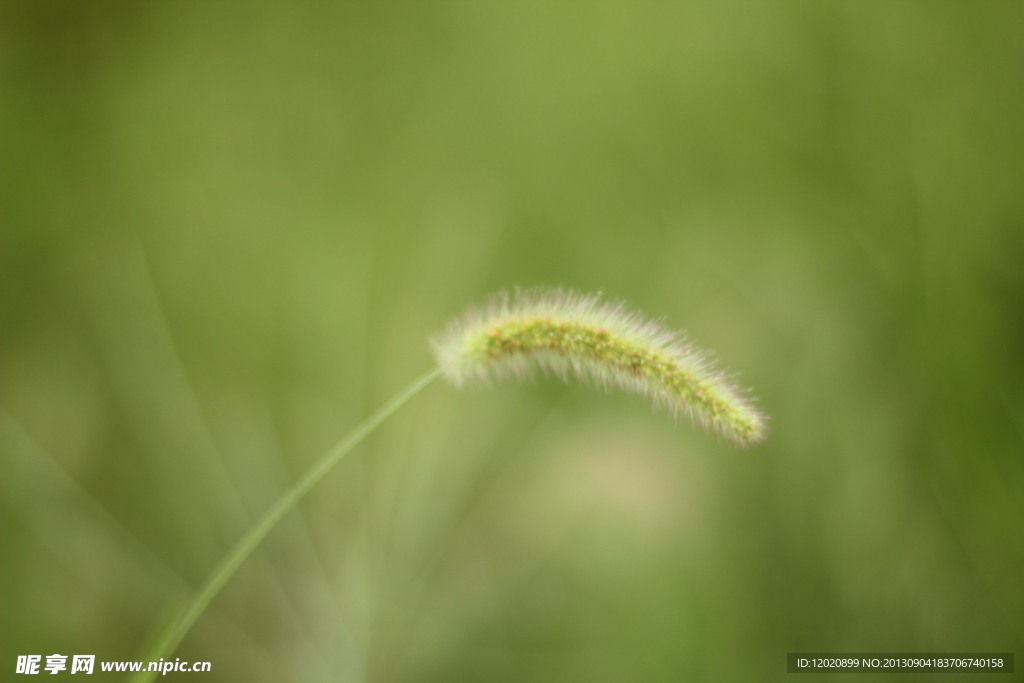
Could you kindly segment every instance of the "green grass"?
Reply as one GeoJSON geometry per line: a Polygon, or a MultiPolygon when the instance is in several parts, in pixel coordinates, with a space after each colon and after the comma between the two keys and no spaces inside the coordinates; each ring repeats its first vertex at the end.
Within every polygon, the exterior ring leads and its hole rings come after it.
{"type": "Polygon", "coordinates": [[[996,1],[886,3],[802,0],[738,9],[734,3],[597,3],[584,11],[562,3],[262,4],[243,14],[221,3],[64,3],[0,2],[0,535],[0,663],[22,654],[81,653],[118,661],[137,655],[230,549],[321,454],[433,361],[422,337],[483,293],[542,283],[615,293],[714,349],[771,410],[771,437],[750,453],[654,414],[639,402],[552,382],[432,392],[405,406],[284,518],[196,622],[174,656],[212,662],[221,681],[464,681],[779,680],[786,651],[1024,651],[1023,460],[1024,163],[1022,3],[996,1]]]}
{"type": "MultiPolygon", "coordinates": [[[[632,381],[651,382],[708,425],[736,436],[740,444],[749,445],[757,435],[747,421],[756,420],[758,430],[764,430],[760,415],[731,395],[733,391],[712,375],[702,354],[690,346],[680,346],[674,337],[634,315],[601,303],[598,297],[586,297],[561,291],[542,291],[519,297],[512,307],[491,313],[492,319],[464,330],[456,326],[447,344],[440,341],[436,352],[443,363],[410,384],[315,462],[311,468],[268,509],[229,552],[165,628],[153,647],[140,658],[146,661],[169,660],[190,630],[229,580],[269,534],[344,457],[399,408],[446,372],[460,386],[467,376],[493,373],[491,366],[506,366],[509,356],[517,363],[530,356],[544,357],[552,351],[570,357],[559,362],[589,364],[589,373],[625,374],[618,382],[628,387],[632,381]],[[722,426],[721,420],[736,422],[722,426]]],[[[139,681],[155,680],[157,672],[145,672],[134,678],[139,681]]]]}

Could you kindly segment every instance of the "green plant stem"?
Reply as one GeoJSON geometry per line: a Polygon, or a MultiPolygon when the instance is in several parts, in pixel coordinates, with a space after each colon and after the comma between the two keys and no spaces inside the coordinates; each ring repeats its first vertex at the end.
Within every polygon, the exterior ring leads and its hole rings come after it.
{"type": "MultiPolygon", "coordinates": [[[[232,576],[286,514],[335,466],[359,443],[394,412],[442,374],[441,368],[435,368],[416,380],[358,426],[333,448],[327,452],[291,487],[283,494],[234,546],[170,623],[147,657],[146,662],[169,658],[198,619],[232,576]]],[[[143,672],[133,679],[140,682],[153,680],[158,672],[143,672]]]]}

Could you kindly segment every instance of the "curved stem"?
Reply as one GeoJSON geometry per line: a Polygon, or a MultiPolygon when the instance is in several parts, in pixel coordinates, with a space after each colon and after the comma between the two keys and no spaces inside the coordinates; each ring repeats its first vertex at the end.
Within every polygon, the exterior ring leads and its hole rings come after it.
{"type": "MultiPolygon", "coordinates": [[[[438,367],[425,374],[411,384],[358,426],[333,448],[324,454],[304,475],[283,494],[234,546],[170,623],[147,657],[146,662],[169,658],[211,602],[237,570],[285,515],[346,455],[389,416],[438,377],[443,371],[438,367]]],[[[133,679],[140,682],[152,681],[158,673],[145,671],[133,679]]]]}

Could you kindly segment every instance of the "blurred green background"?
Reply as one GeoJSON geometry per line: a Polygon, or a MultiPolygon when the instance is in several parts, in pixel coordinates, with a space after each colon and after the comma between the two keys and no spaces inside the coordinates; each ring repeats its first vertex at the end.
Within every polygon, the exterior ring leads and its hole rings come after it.
{"type": "Polygon", "coordinates": [[[346,431],[433,363],[427,339],[494,290],[545,284],[603,291],[686,331],[749,384],[772,419],[768,443],[746,452],[650,410],[641,399],[547,381],[458,391],[439,382],[417,397],[335,470],[245,564],[175,654],[212,663],[214,673],[181,678],[227,681],[784,681],[786,651],[1024,651],[1024,87],[1024,5],[1018,2],[536,3],[76,3],[4,1],[0,7],[0,475],[2,670],[11,676],[16,654],[93,653],[100,659],[133,659],[256,516],[346,431]]]}

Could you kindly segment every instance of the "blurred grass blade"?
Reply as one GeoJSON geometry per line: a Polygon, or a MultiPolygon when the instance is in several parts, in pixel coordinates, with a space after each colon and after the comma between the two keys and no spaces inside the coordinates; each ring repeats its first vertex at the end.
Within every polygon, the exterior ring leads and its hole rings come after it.
{"type": "MultiPolygon", "coordinates": [[[[334,466],[380,424],[409,400],[442,374],[441,368],[435,368],[416,380],[361,424],[333,448],[322,456],[303,477],[288,490],[239,541],[164,630],[161,636],[142,659],[146,662],[169,658],[221,589],[276,525],[334,466]]],[[[158,672],[144,671],[131,679],[138,682],[153,681],[158,672]]]]}

